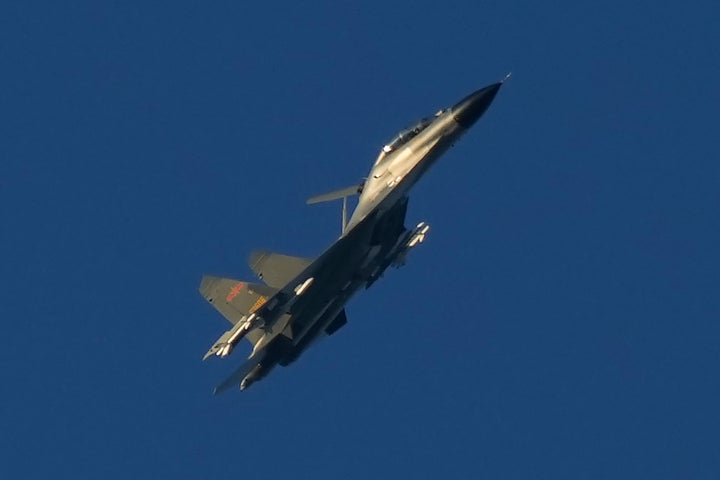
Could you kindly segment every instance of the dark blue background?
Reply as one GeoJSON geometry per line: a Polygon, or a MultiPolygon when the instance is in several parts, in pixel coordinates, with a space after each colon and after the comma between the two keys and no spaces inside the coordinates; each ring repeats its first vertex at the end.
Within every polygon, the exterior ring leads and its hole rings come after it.
{"type": "Polygon", "coordinates": [[[718,395],[720,358],[718,113],[720,104],[720,8],[715,1],[679,2],[424,2],[384,2],[17,2],[0,8],[0,316],[1,320],[0,475],[4,478],[308,478],[716,478],[720,475],[718,395]],[[348,306],[349,326],[313,349],[291,369],[281,369],[246,392],[212,398],[210,389],[242,359],[244,350],[225,361],[200,362],[201,356],[228,324],[196,292],[203,272],[251,280],[245,260],[251,248],[266,248],[303,256],[318,255],[339,233],[339,205],[304,206],[306,197],[353,183],[366,174],[382,143],[403,127],[510,72],[515,73],[484,118],[420,183],[411,197],[408,226],[425,219],[433,230],[403,270],[393,271],[348,306]]]}

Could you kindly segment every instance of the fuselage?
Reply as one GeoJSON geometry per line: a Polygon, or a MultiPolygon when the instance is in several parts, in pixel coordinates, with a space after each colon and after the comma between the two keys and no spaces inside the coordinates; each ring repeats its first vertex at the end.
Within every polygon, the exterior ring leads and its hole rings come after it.
{"type": "Polygon", "coordinates": [[[368,216],[374,212],[381,216],[400,200],[408,194],[410,189],[448,148],[464,133],[462,129],[453,119],[449,109],[442,113],[429,125],[406,143],[389,152],[383,150],[368,176],[359,199],[358,204],[349,221],[345,234],[347,234],[368,216]]]}

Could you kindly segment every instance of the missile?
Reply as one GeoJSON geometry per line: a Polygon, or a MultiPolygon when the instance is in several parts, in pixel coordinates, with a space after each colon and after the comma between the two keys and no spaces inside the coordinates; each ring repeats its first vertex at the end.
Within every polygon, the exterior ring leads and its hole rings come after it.
{"type": "Polygon", "coordinates": [[[232,329],[225,332],[210,348],[206,353],[203,358],[203,361],[213,355],[219,355],[219,353],[224,347],[233,330],[232,329]]]}
{"type": "Polygon", "coordinates": [[[233,350],[235,346],[249,331],[263,323],[262,318],[253,313],[247,318],[244,317],[239,321],[229,330],[224,333],[213,345],[204,356],[203,361],[214,354],[221,358],[228,356],[233,350]]]}
{"type": "Polygon", "coordinates": [[[228,343],[220,347],[220,348],[216,353],[217,357],[223,358],[227,356],[231,353],[234,348],[233,344],[228,343]]]}
{"type": "Polygon", "coordinates": [[[301,295],[310,287],[314,280],[314,277],[310,277],[303,283],[295,287],[295,291],[297,297],[301,295]]]}
{"type": "Polygon", "coordinates": [[[408,248],[411,248],[418,244],[423,242],[427,233],[431,227],[423,222],[421,222],[416,228],[412,237],[408,242],[407,245],[408,248]]]}
{"type": "Polygon", "coordinates": [[[409,239],[397,254],[392,263],[394,267],[398,268],[404,265],[406,261],[406,257],[410,250],[411,249],[424,241],[430,226],[424,222],[420,222],[417,226],[409,235],[409,239]]]}
{"type": "Polygon", "coordinates": [[[257,378],[262,368],[262,364],[258,363],[243,379],[240,384],[240,390],[244,390],[250,386],[257,378]]]}

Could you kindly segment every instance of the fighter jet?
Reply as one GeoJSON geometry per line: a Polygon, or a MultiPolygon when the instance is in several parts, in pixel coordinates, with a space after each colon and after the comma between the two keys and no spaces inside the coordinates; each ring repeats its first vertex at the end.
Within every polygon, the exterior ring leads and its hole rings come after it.
{"type": "Polygon", "coordinates": [[[425,239],[430,227],[424,221],[409,229],[405,227],[409,191],[447,149],[453,145],[485,113],[506,79],[475,91],[449,108],[445,108],[401,131],[389,142],[383,146],[366,179],[358,184],[309,199],[308,204],[342,200],[342,235],[315,260],[268,252],[255,252],[250,255],[249,266],[263,283],[253,283],[204,275],[199,289],[202,296],[216,308],[232,325],[210,348],[204,358],[229,356],[243,337],[248,339],[253,348],[248,359],[214,390],[215,395],[238,386],[242,391],[264,377],[277,365],[286,366],[292,363],[318,338],[335,333],[347,323],[345,305],[356,292],[363,288],[369,288],[391,266],[398,267],[403,265],[409,252],[425,239]],[[347,214],[347,198],[359,194],[357,205],[348,221],[347,214]]]}

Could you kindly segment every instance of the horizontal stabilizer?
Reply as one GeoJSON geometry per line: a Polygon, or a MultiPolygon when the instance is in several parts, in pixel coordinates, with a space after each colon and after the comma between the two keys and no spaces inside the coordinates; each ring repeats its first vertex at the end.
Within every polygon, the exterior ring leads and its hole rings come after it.
{"type": "Polygon", "coordinates": [[[311,259],[296,257],[275,253],[263,251],[256,251],[251,254],[248,262],[250,267],[260,279],[262,279],[266,284],[279,289],[283,287],[303,271],[312,261],[311,259]]]}
{"type": "Polygon", "coordinates": [[[262,361],[266,355],[267,352],[264,348],[248,359],[220,384],[214,388],[213,395],[217,395],[233,388],[239,388],[241,383],[245,377],[253,371],[262,361]]]}
{"type": "Polygon", "coordinates": [[[360,185],[355,185],[331,192],[313,197],[307,200],[308,205],[336,200],[359,194],[362,190],[362,184],[360,185]]]}
{"type": "Polygon", "coordinates": [[[210,303],[233,325],[259,308],[276,293],[277,289],[266,285],[244,282],[236,280],[205,275],[202,280],[199,290],[202,296],[210,303]]]}

